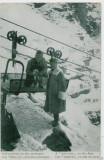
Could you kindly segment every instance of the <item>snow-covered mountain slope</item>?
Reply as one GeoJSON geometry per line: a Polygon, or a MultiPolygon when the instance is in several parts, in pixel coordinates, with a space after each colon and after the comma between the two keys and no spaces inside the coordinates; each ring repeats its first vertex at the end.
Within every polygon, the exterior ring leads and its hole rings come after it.
{"type": "MultiPolygon", "coordinates": [[[[99,46],[100,40],[100,38],[98,42],[89,36],[84,29],[80,26],[78,22],[76,21],[72,23],[64,19],[65,23],[62,18],[57,17],[56,12],[54,14],[55,21],[59,20],[59,22],[66,25],[66,28],[60,27],[56,24],[50,23],[50,21],[43,18],[43,16],[37,13],[37,9],[31,9],[30,7],[23,4],[7,4],[1,6],[1,17],[5,18],[20,25],[24,26],[30,29],[45,35],[74,47],[75,47],[82,50],[87,51],[94,49],[98,49],[99,50],[96,54],[100,57],[100,44],[99,46]],[[81,34],[84,38],[83,40],[79,39],[81,34]],[[4,12],[5,9],[5,14],[4,12]]],[[[68,59],[72,62],[79,62],[79,64],[84,65],[83,59],[84,60],[85,60],[87,55],[75,50],[58,43],[41,36],[38,35],[25,30],[21,28],[3,21],[1,21],[1,25],[3,25],[1,34],[5,36],[9,30],[17,30],[19,35],[23,34],[26,35],[28,42],[27,40],[27,45],[34,47],[32,48],[40,49],[46,52],[47,48],[50,47],[54,47],[56,51],[57,50],[61,50],[63,54],[62,58],[64,58],[68,57],[68,59]],[[5,26],[9,25],[8,26],[8,27],[5,26]],[[76,58],[77,55],[77,60],[76,58]]],[[[22,54],[27,54],[31,56],[34,56],[34,51],[33,51],[22,46],[18,45],[17,51],[24,53],[22,54]]],[[[43,11],[44,10],[51,7],[51,8],[55,6],[57,7],[58,4],[48,4],[44,6],[43,7],[43,11]]],[[[2,44],[6,43],[7,47],[11,48],[11,42],[2,39],[2,44]]],[[[93,69],[94,64],[97,63],[97,65],[100,61],[95,58],[92,59],[95,60],[91,62],[91,66],[93,69]]],[[[97,67],[94,69],[100,70],[100,65],[98,65],[94,66],[97,67]]],[[[75,65],[74,68],[76,67],[75,65]]]]}
{"type": "MultiPolygon", "coordinates": [[[[100,74],[93,72],[84,71],[82,73],[95,77],[92,79],[98,80],[99,88],[94,88],[95,82],[87,76],[82,77],[82,80],[77,79],[69,81],[69,85],[67,91],[67,104],[65,113],[60,114],[60,121],[65,125],[59,124],[64,129],[72,143],[72,151],[100,151],[100,125],[96,126],[92,124],[88,116],[88,113],[94,111],[92,112],[100,111],[101,104],[100,103],[100,74]],[[71,98],[70,95],[85,89],[90,89],[90,94],[82,94],[76,98],[71,98]]],[[[66,20],[60,17],[60,13],[52,12],[53,16],[54,17],[45,19],[50,15],[43,16],[46,10],[53,10],[54,7],[59,8],[61,4],[47,4],[39,9],[32,9],[29,5],[25,4],[18,4],[2,4],[0,8],[0,16],[6,19],[23,26],[32,30],[50,37],[67,44],[73,47],[86,51],[94,50],[97,51],[95,55],[100,57],[100,36],[96,38],[90,37],[80,24],[76,21],[73,23],[66,20]]],[[[41,149],[45,150],[48,148],[42,147],[42,140],[44,140],[44,134],[51,134],[52,128],[49,123],[52,119],[52,115],[49,115],[43,111],[42,107],[44,106],[45,98],[45,94],[36,93],[38,94],[32,95],[40,102],[35,104],[29,100],[25,94],[21,94],[18,96],[8,96],[7,106],[6,106],[9,111],[13,113],[18,129],[21,134],[21,138],[17,145],[16,150],[37,150],[37,146],[41,149]],[[26,127],[26,123],[28,124],[26,127]]],[[[34,48],[41,49],[45,53],[48,47],[53,47],[57,50],[61,50],[63,54],[62,58],[66,58],[70,61],[84,66],[85,65],[83,61],[86,59],[87,55],[83,53],[70,48],[34,33],[31,32],[12,24],[6,22],[0,19],[1,35],[6,36],[8,31],[16,30],[18,35],[25,35],[27,38],[27,45],[34,48]]],[[[63,66],[67,71],[67,75],[70,78],[78,74],[69,70],[70,69],[77,71],[78,66],[70,64],[67,62],[60,64],[61,68],[63,66]]],[[[18,44],[17,49],[20,53],[34,57],[36,52],[18,44]]],[[[100,71],[100,60],[92,57],[89,67],[90,68],[100,71]]],[[[11,49],[12,45],[11,41],[4,39],[0,37],[0,45],[11,49]]],[[[1,48],[1,55],[7,58],[11,58],[11,52],[1,48]]],[[[1,71],[4,72],[7,60],[1,57],[1,71]]],[[[10,72],[20,72],[21,68],[17,65],[15,69],[10,66],[9,69],[10,72]]],[[[25,59],[17,55],[17,59],[23,62],[26,69],[26,65],[29,58],[25,59]]],[[[50,57],[46,55],[43,56],[49,61],[50,57]]]]}

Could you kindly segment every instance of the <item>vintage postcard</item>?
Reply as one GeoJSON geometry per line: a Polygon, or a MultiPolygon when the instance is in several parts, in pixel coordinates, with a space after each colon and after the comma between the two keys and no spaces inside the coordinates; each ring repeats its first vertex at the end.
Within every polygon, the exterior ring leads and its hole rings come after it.
{"type": "Polygon", "coordinates": [[[22,2],[0,3],[0,52],[1,94],[1,149],[0,156],[1,160],[46,159],[60,159],[71,160],[75,159],[82,160],[86,159],[91,160],[99,160],[104,158],[101,155],[101,84],[101,28],[102,2],[96,2],[90,1],[82,3],[78,1],[56,1],[44,2],[46,1],[34,2],[22,2]]]}

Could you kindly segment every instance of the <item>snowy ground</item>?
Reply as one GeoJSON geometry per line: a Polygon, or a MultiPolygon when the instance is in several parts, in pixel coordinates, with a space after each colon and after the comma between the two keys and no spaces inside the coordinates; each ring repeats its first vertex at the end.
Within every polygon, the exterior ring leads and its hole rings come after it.
{"type": "MultiPolygon", "coordinates": [[[[21,135],[21,139],[19,141],[16,145],[16,149],[14,150],[32,151],[43,150],[47,150],[47,147],[44,145],[42,145],[43,140],[49,135],[52,133],[52,127],[50,123],[53,119],[52,115],[50,115],[44,112],[43,107],[44,106],[45,94],[43,93],[37,93],[34,97],[39,102],[35,104],[28,99],[26,94],[21,94],[18,96],[8,96],[7,100],[7,104],[6,108],[7,108],[9,112],[12,112],[18,129],[21,135]]],[[[86,105],[83,101],[86,97],[87,96],[83,96],[78,98],[74,100],[72,99],[68,96],[67,99],[67,107],[66,112],[60,114],[60,123],[59,127],[64,131],[72,143],[72,151],[100,151],[100,125],[96,126],[92,124],[91,123],[88,117],[85,113],[89,111],[99,111],[99,107],[100,103],[86,103],[86,105]]]]}
{"type": "MultiPolygon", "coordinates": [[[[66,112],[61,114],[60,115],[60,123],[59,127],[64,130],[68,137],[72,143],[72,151],[100,151],[100,124],[96,126],[90,122],[88,115],[88,111],[100,111],[101,106],[100,101],[100,89],[94,89],[94,82],[90,78],[84,77],[85,79],[83,82],[78,80],[72,80],[69,82],[69,86],[67,90],[67,99],[66,112]],[[90,88],[90,94],[83,94],[73,100],[70,96],[73,93],[79,92],[80,88],[80,84],[82,84],[84,88],[90,88]]],[[[45,93],[39,93],[33,96],[39,103],[34,103],[29,100],[26,94],[21,94],[18,96],[8,95],[6,108],[11,112],[12,112],[19,131],[21,135],[21,138],[16,145],[16,150],[30,151],[45,150],[49,149],[44,145],[42,145],[42,141],[49,135],[52,133],[52,127],[50,123],[53,119],[52,116],[44,112],[43,108],[45,100],[45,93]]],[[[2,6],[0,12],[1,17],[9,20],[16,23],[43,34],[58,40],[64,43],[69,44],[80,49],[90,50],[95,48],[100,50],[100,44],[99,40],[92,39],[78,23],[73,24],[65,21],[66,26],[62,27],[62,23],[60,19],[61,27],[47,20],[36,10],[25,4],[6,4],[2,6]],[[80,40],[78,33],[81,33],[84,37],[83,41],[80,40]]],[[[10,24],[1,20],[1,35],[6,36],[8,31],[14,30],[18,30],[18,35],[25,35],[28,41],[27,45],[37,49],[42,49],[45,53],[48,47],[53,47],[57,50],[60,49],[63,53],[63,58],[67,58],[71,61],[83,65],[83,61],[86,57],[86,55],[57,43],[25,30],[18,27],[10,24]]],[[[25,55],[30,55],[34,58],[35,52],[22,46],[18,45],[18,51],[25,55]]],[[[100,61],[93,58],[89,67],[100,71],[100,61]]],[[[11,41],[6,40],[0,38],[0,45],[11,49],[11,41]]],[[[10,52],[3,49],[1,49],[1,55],[10,58],[11,56],[10,52]]],[[[67,69],[71,68],[71,69],[75,70],[76,66],[65,63],[64,65],[67,69]]],[[[2,72],[4,72],[7,59],[2,59],[2,72]]],[[[96,76],[99,80],[100,85],[100,74],[94,73],[89,73],[85,72],[85,74],[96,76]]],[[[22,61],[26,68],[27,59],[25,60],[18,56],[17,59],[22,61]]],[[[71,77],[76,75],[75,73],[68,71],[71,77]]],[[[10,72],[14,72],[14,70],[10,65],[10,72]]],[[[17,66],[16,72],[20,72],[19,66],[17,66]]],[[[45,59],[49,60],[50,57],[45,55],[45,59]]],[[[100,53],[96,56],[100,57],[100,53]]]]}

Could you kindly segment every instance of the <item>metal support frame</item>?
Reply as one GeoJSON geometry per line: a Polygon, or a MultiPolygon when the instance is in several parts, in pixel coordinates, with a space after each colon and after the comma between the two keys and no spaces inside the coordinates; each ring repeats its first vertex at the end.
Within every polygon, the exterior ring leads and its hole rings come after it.
{"type": "Polygon", "coordinates": [[[1,115],[2,117],[2,113],[3,115],[5,111],[6,101],[7,93],[6,92],[3,92],[2,96],[1,94],[1,115]]]}
{"type": "Polygon", "coordinates": [[[22,74],[21,75],[19,87],[16,93],[18,95],[20,91],[21,87],[21,85],[23,77],[24,69],[24,65],[21,61],[10,59],[8,59],[5,71],[3,79],[3,82],[5,82],[6,77],[9,63],[11,61],[15,63],[18,63],[22,65],[22,74]]]}

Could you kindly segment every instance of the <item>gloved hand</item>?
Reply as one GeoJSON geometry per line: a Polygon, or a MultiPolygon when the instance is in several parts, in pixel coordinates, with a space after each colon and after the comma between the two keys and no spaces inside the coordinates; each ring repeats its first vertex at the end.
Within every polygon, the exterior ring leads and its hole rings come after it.
{"type": "Polygon", "coordinates": [[[37,76],[39,73],[40,72],[36,69],[34,69],[32,74],[35,76],[37,76]]]}

